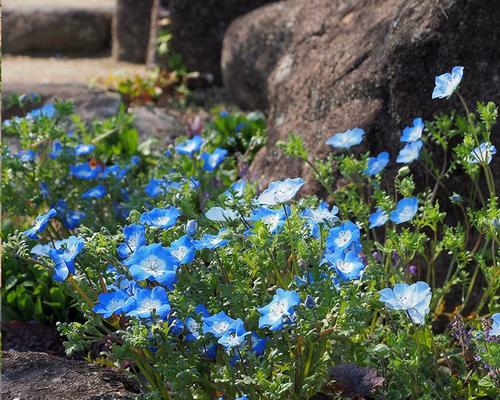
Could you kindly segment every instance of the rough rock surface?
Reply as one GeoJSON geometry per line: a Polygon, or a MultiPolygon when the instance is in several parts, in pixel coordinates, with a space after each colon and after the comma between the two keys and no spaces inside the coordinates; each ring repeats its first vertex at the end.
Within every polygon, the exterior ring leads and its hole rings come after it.
{"type": "MultiPolygon", "coordinates": [[[[449,101],[431,99],[435,76],[448,71],[455,65],[462,65],[466,68],[461,91],[472,109],[476,100],[500,102],[500,54],[497,50],[500,45],[500,2],[493,0],[369,0],[355,2],[344,0],[289,0],[255,10],[233,22],[224,39],[224,80],[242,106],[250,108],[266,105],[268,114],[269,146],[258,154],[252,166],[253,178],[265,184],[271,179],[293,176],[311,177],[301,163],[288,161],[275,146],[276,140],[285,139],[291,131],[301,135],[314,157],[323,157],[329,150],[324,141],[334,133],[358,126],[367,130],[367,140],[355,149],[377,152],[388,148],[393,158],[400,148],[399,131],[417,115],[429,120],[437,111],[446,112],[452,108],[462,109],[456,96],[449,101]],[[267,25],[255,21],[275,21],[267,25]],[[244,56],[257,53],[257,58],[244,56]],[[244,94],[253,88],[253,94],[244,94]]],[[[498,134],[494,136],[498,147],[498,134]]]]}
{"type": "Polygon", "coordinates": [[[184,63],[189,69],[205,73],[211,73],[218,83],[220,79],[220,58],[223,38],[226,30],[233,19],[273,0],[170,0],[168,5],[172,21],[172,31],[173,35],[172,48],[181,55],[184,63]]]}
{"type": "Polygon", "coordinates": [[[86,4],[76,1],[70,2],[45,0],[16,2],[11,0],[6,2],[3,12],[2,31],[4,53],[49,52],[83,52],[96,53],[109,47],[111,39],[111,24],[113,9],[113,3],[108,0],[90,1],[86,4]]]}
{"type": "Polygon", "coordinates": [[[173,143],[174,139],[183,133],[184,131],[183,127],[175,117],[165,112],[159,108],[151,106],[132,107],[131,111],[134,115],[134,125],[139,133],[140,143],[150,138],[154,138],[158,139],[161,145],[173,143]]]}
{"type": "Polygon", "coordinates": [[[123,376],[111,370],[85,364],[84,362],[55,357],[44,353],[28,352],[2,352],[2,377],[1,394],[3,399],[33,400],[49,400],[60,399],[83,400],[101,400],[132,399],[138,391],[134,384],[123,376]]]}

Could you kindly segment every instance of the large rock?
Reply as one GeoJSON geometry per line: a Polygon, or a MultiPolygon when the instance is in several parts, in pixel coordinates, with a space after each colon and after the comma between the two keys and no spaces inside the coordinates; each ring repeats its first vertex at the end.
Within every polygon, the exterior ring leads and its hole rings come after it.
{"type": "Polygon", "coordinates": [[[138,391],[134,384],[123,376],[108,369],[89,365],[83,362],[56,357],[44,353],[28,352],[2,352],[2,377],[1,394],[3,399],[34,400],[49,400],[60,399],[83,400],[107,400],[128,399],[132,400],[138,391]]]}
{"type": "Polygon", "coordinates": [[[111,0],[92,1],[88,2],[62,1],[55,2],[46,0],[28,1],[22,1],[7,0],[4,8],[2,25],[3,47],[4,53],[48,52],[54,53],[65,52],[84,52],[94,54],[109,48],[111,40],[111,24],[113,9],[113,4],[111,0]]]}
{"type": "MultiPolygon", "coordinates": [[[[367,141],[356,149],[376,152],[388,149],[394,157],[400,147],[399,139],[400,129],[418,115],[429,120],[436,112],[462,108],[456,96],[449,101],[431,100],[434,76],[449,71],[453,65],[463,65],[466,72],[460,89],[472,109],[476,100],[500,101],[500,54],[497,50],[500,46],[500,2],[493,0],[407,0],[369,0],[354,2],[346,0],[289,0],[256,10],[234,21],[225,36],[223,62],[224,80],[238,102],[249,109],[267,106],[269,138],[269,145],[257,155],[252,167],[253,178],[265,184],[271,179],[300,175],[310,179],[310,174],[301,163],[286,159],[274,144],[279,140],[284,139],[292,132],[300,134],[314,157],[324,157],[330,150],[324,141],[333,134],[354,127],[363,127],[367,132],[367,141]],[[256,57],[244,57],[249,53],[256,57]]],[[[498,145],[499,134],[493,136],[498,145]]]]}
{"type": "Polygon", "coordinates": [[[177,118],[157,107],[151,106],[139,106],[130,109],[134,116],[134,124],[139,134],[140,143],[152,138],[157,139],[162,146],[173,143],[176,138],[184,133],[184,128],[177,119],[177,118]]]}
{"type": "Polygon", "coordinates": [[[191,70],[212,74],[217,82],[220,82],[220,60],[223,37],[226,30],[232,20],[264,4],[274,0],[170,0],[168,5],[172,21],[172,48],[181,55],[185,65],[191,70]]]}

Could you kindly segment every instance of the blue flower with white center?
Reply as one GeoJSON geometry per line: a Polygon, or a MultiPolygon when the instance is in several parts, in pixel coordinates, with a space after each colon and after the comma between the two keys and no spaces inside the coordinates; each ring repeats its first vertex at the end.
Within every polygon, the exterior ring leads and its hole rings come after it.
{"type": "Polygon", "coordinates": [[[103,178],[111,178],[122,179],[126,176],[127,172],[127,170],[128,169],[122,168],[117,164],[112,164],[114,165],[107,166],[104,170],[101,176],[103,178]]]}
{"type": "Polygon", "coordinates": [[[210,172],[214,171],[223,161],[228,153],[227,149],[216,148],[213,153],[202,153],[201,157],[204,162],[203,167],[204,170],[210,172]]]}
{"type": "Polygon", "coordinates": [[[78,179],[87,180],[95,179],[102,171],[102,167],[100,165],[92,166],[88,162],[82,163],[75,165],[70,165],[70,171],[73,176],[78,179]]]}
{"type": "Polygon", "coordinates": [[[347,248],[350,244],[359,240],[360,235],[360,231],[357,225],[350,221],[346,221],[339,226],[330,229],[326,242],[328,248],[334,250],[332,249],[337,249],[342,250],[347,248]]]}
{"type": "Polygon", "coordinates": [[[398,201],[396,209],[390,212],[390,220],[395,223],[398,224],[404,223],[412,220],[416,213],[418,208],[418,201],[416,197],[410,198],[404,198],[398,201]]]}
{"type": "Polygon", "coordinates": [[[234,183],[230,186],[230,189],[225,191],[223,194],[230,199],[238,198],[242,198],[244,196],[247,183],[248,182],[244,179],[240,179],[234,183]]]}
{"type": "Polygon", "coordinates": [[[75,236],[71,236],[66,239],[60,240],[55,242],[56,249],[64,251],[69,261],[72,262],[83,249],[84,247],[84,240],[75,236]]]}
{"type": "Polygon", "coordinates": [[[77,144],[79,145],[75,146],[74,151],[75,155],[79,156],[91,154],[94,150],[96,146],[91,144],[77,144]]]}
{"type": "Polygon", "coordinates": [[[464,68],[461,66],[455,66],[450,73],[446,73],[435,77],[435,86],[432,95],[432,99],[441,98],[439,99],[448,98],[455,92],[459,85],[463,76],[463,72],[464,68]]]}
{"type": "Polygon", "coordinates": [[[365,268],[365,265],[363,261],[355,251],[350,251],[345,254],[341,252],[332,253],[326,256],[327,261],[331,264],[340,280],[345,281],[355,280],[360,279],[365,268]]]}
{"type": "Polygon", "coordinates": [[[369,229],[371,229],[382,226],[386,223],[389,218],[389,215],[384,211],[380,208],[377,208],[377,210],[369,216],[369,220],[370,226],[369,224],[369,229]]]}
{"type": "Polygon", "coordinates": [[[107,192],[105,187],[101,184],[98,185],[88,190],[81,195],[82,198],[87,199],[97,199],[101,198],[105,196],[107,192]]]}
{"type": "Polygon", "coordinates": [[[355,128],[346,131],[342,133],[338,133],[329,138],[326,142],[327,145],[330,145],[335,148],[347,149],[362,142],[365,134],[364,130],[360,128],[355,128]]]}
{"type": "Polygon", "coordinates": [[[22,163],[27,163],[35,161],[36,155],[36,154],[34,151],[30,150],[19,150],[16,156],[17,156],[22,163]]]}
{"type": "Polygon", "coordinates": [[[36,218],[35,223],[33,227],[23,232],[25,236],[31,239],[35,239],[35,240],[39,239],[38,234],[45,230],[50,220],[51,219],[56,216],[57,212],[55,209],[51,208],[46,214],[41,215],[36,218]]]}
{"type": "Polygon", "coordinates": [[[46,118],[51,118],[55,116],[56,112],[56,110],[53,104],[49,103],[40,108],[32,110],[32,111],[27,113],[26,116],[27,119],[35,119],[41,116],[48,117],[46,118]]]}
{"type": "Polygon", "coordinates": [[[385,167],[388,164],[389,160],[389,153],[385,151],[380,153],[377,157],[372,157],[368,158],[367,167],[363,172],[367,175],[370,176],[376,175],[380,173],[385,167]]]}
{"type": "Polygon", "coordinates": [[[101,314],[104,318],[108,318],[114,315],[120,314],[123,312],[123,308],[126,302],[131,296],[124,290],[119,290],[117,291],[102,293],[98,295],[98,302],[93,308],[94,312],[101,314]]]}
{"type": "Polygon", "coordinates": [[[297,193],[304,184],[304,180],[301,178],[296,178],[292,179],[288,178],[283,181],[275,181],[269,184],[268,188],[263,191],[257,199],[257,203],[261,205],[265,205],[270,206],[284,203],[290,201],[297,193]]]}
{"type": "Polygon", "coordinates": [[[162,286],[157,286],[152,289],[146,288],[138,289],[134,296],[128,299],[122,309],[126,314],[127,316],[143,318],[150,318],[154,315],[158,315],[161,319],[165,319],[170,312],[171,308],[166,290],[162,286]]]}
{"type": "Polygon", "coordinates": [[[283,227],[288,215],[290,214],[289,207],[286,214],[283,209],[278,209],[276,210],[265,207],[260,207],[254,210],[250,218],[251,222],[261,221],[265,224],[271,234],[275,234],[282,230],[283,227]]]}
{"type": "Polygon", "coordinates": [[[222,247],[226,246],[229,242],[229,240],[224,238],[224,233],[228,230],[224,228],[219,231],[217,235],[204,234],[200,240],[196,240],[193,242],[196,250],[201,250],[206,249],[213,250],[222,247]]]}
{"type": "Polygon", "coordinates": [[[48,256],[51,246],[48,244],[42,245],[44,244],[37,244],[31,249],[30,254],[32,254],[37,257],[48,256]]]}
{"type": "Polygon", "coordinates": [[[238,219],[238,213],[228,208],[215,207],[211,207],[205,214],[205,217],[210,220],[212,221],[219,222],[225,222],[232,221],[238,219]]]}
{"type": "Polygon", "coordinates": [[[59,282],[63,282],[68,276],[70,274],[75,275],[74,262],[74,258],[68,253],[61,250],[53,249],[49,249],[49,255],[54,263],[55,265],[54,273],[52,277],[55,281],[59,282]]]}
{"type": "Polygon", "coordinates": [[[210,317],[202,317],[202,330],[203,334],[209,333],[218,338],[222,337],[230,327],[236,320],[229,317],[225,312],[222,311],[210,317]]]}
{"type": "Polygon", "coordinates": [[[339,220],[336,215],[338,212],[338,208],[334,205],[330,211],[327,202],[321,201],[317,209],[307,208],[302,211],[301,216],[306,220],[310,227],[311,231],[311,236],[316,239],[320,239],[320,225],[327,224],[332,224],[339,220]]]}
{"type": "Polygon", "coordinates": [[[280,288],[278,288],[271,302],[267,305],[256,310],[262,315],[259,319],[259,328],[269,327],[271,331],[281,330],[283,326],[291,321],[294,315],[294,310],[301,302],[300,298],[297,292],[293,291],[286,291],[280,288]]]}
{"type": "Polygon", "coordinates": [[[411,285],[405,284],[397,284],[392,288],[386,288],[380,291],[380,301],[384,302],[387,308],[394,310],[404,310],[414,324],[422,325],[425,321],[425,317],[429,311],[429,307],[432,295],[431,293],[431,289],[427,283],[419,281],[411,285]]]}
{"type": "MultiPolygon", "coordinates": [[[[198,340],[200,337],[200,332],[201,328],[200,319],[199,319],[192,316],[185,319],[184,325],[185,329],[188,333],[185,337],[185,340],[189,342],[198,340]]],[[[195,307],[195,314],[202,317],[210,317],[210,314],[206,308],[203,304],[200,304],[195,307]]]]}
{"type": "Polygon", "coordinates": [[[193,261],[196,255],[196,250],[192,241],[188,235],[185,235],[173,242],[171,244],[167,249],[177,262],[180,266],[181,265],[187,264],[193,261]]]}
{"type": "Polygon", "coordinates": [[[169,229],[175,225],[179,216],[180,216],[180,211],[175,207],[172,206],[166,209],[162,209],[154,208],[153,210],[143,213],[140,218],[140,223],[143,224],[164,229],[169,229]]]}
{"type": "Polygon", "coordinates": [[[85,219],[86,215],[84,212],[75,210],[69,210],[69,209],[63,214],[62,221],[64,226],[68,229],[73,229],[79,226],[80,225],[82,220],[85,219]]]}
{"type": "Polygon", "coordinates": [[[57,140],[53,142],[52,146],[52,150],[49,154],[49,157],[52,159],[56,159],[60,156],[63,151],[64,147],[60,141],[58,140],[57,140]]]}
{"type": "Polygon", "coordinates": [[[477,147],[472,150],[470,154],[469,161],[471,163],[488,164],[492,161],[492,157],[496,154],[496,147],[490,143],[484,142],[477,147]]]}
{"type": "Polygon", "coordinates": [[[235,320],[230,326],[218,340],[218,343],[223,346],[226,350],[228,352],[235,348],[240,346],[244,342],[246,337],[252,333],[246,330],[243,321],[240,319],[235,320]]]}
{"type": "Polygon", "coordinates": [[[164,195],[166,192],[166,182],[160,179],[156,179],[154,178],[149,181],[144,190],[146,195],[151,198],[155,198],[159,196],[164,195]]]}
{"type": "Polygon", "coordinates": [[[191,139],[189,139],[184,141],[180,143],[175,146],[175,149],[178,154],[181,154],[186,155],[190,157],[193,157],[194,153],[199,152],[204,141],[200,135],[196,135],[191,139]]]}
{"type": "Polygon", "coordinates": [[[137,224],[133,224],[124,227],[123,233],[125,237],[125,241],[118,246],[117,250],[119,257],[124,258],[128,257],[139,248],[147,244],[145,233],[145,228],[141,225],[137,224]]]}
{"type": "Polygon", "coordinates": [[[124,263],[128,267],[133,278],[139,281],[146,280],[156,281],[166,286],[171,290],[177,279],[176,271],[178,266],[177,260],[171,255],[169,251],[160,244],[156,243],[147,246],[143,246],[136,250],[124,263]]]}
{"type": "Polygon", "coordinates": [[[408,164],[418,159],[420,151],[423,147],[423,143],[420,139],[416,141],[407,143],[400,151],[395,162],[399,163],[408,164]]]}
{"type": "Polygon", "coordinates": [[[491,328],[490,329],[488,333],[489,336],[500,336],[500,313],[496,313],[491,316],[492,322],[491,328]]]}
{"type": "Polygon", "coordinates": [[[420,139],[421,139],[424,128],[424,123],[422,119],[423,118],[418,117],[413,120],[413,125],[408,127],[405,127],[402,132],[400,139],[401,142],[414,142],[420,139]]]}

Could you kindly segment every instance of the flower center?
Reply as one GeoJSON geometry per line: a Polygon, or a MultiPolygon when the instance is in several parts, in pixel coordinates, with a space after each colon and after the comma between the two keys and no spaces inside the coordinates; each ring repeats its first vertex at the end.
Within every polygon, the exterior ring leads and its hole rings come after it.
{"type": "Polygon", "coordinates": [[[347,245],[351,239],[352,238],[352,234],[351,231],[347,230],[344,230],[339,232],[338,236],[335,241],[336,243],[339,247],[343,247],[347,245]]]}
{"type": "Polygon", "coordinates": [[[222,321],[217,323],[216,323],[213,328],[217,333],[221,334],[225,332],[229,329],[230,325],[227,321],[222,321]]]}
{"type": "Polygon", "coordinates": [[[183,246],[184,247],[179,247],[172,251],[171,252],[171,253],[176,259],[181,260],[184,258],[188,251],[188,248],[183,246]]]}
{"type": "Polygon", "coordinates": [[[276,320],[283,317],[283,316],[288,314],[287,310],[288,306],[287,302],[283,301],[277,301],[270,307],[269,316],[271,320],[276,320]]]}
{"type": "Polygon", "coordinates": [[[155,275],[163,269],[164,269],[164,262],[157,257],[155,256],[150,256],[143,260],[141,264],[142,269],[146,272],[152,275],[155,275]]]}

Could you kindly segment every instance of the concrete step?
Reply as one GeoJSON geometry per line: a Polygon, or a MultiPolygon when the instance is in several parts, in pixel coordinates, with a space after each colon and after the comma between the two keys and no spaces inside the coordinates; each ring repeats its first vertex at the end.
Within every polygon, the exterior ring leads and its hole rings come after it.
{"type": "Polygon", "coordinates": [[[53,54],[79,52],[94,54],[110,48],[111,44],[111,38],[112,16],[114,8],[114,0],[4,0],[2,10],[3,18],[2,25],[3,53],[17,54],[36,53],[40,52],[53,54]]]}

